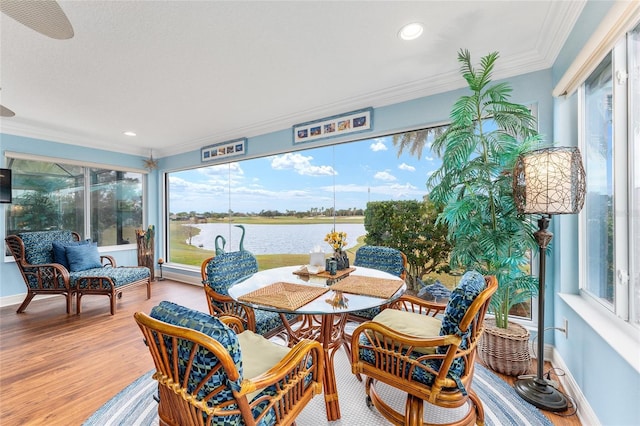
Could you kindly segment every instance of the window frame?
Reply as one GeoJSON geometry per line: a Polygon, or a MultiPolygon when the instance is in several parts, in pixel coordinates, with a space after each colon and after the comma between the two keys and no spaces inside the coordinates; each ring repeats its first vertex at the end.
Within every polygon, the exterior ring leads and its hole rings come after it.
{"type": "MultiPolygon", "coordinates": [[[[56,157],[9,151],[4,151],[5,164],[8,164],[12,160],[22,160],[49,163],[58,163],[66,165],[82,167],[84,176],[83,189],[85,195],[83,201],[84,212],[82,233],[88,238],[91,234],[91,202],[89,194],[91,193],[91,182],[89,178],[91,169],[99,169],[119,172],[132,173],[139,173],[141,177],[142,219],[142,228],[145,229],[148,215],[148,200],[149,170],[114,165],[56,157]]],[[[112,252],[129,250],[137,248],[135,240],[127,244],[115,245],[105,245],[99,246],[99,250],[112,252]]],[[[13,261],[13,257],[5,253],[5,262],[9,261],[13,261]]]]}
{"type": "MultiPolygon", "coordinates": [[[[582,298],[603,312],[611,314],[624,323],[640,329],[640,324],[634,324],[629,314],[634,311],[633,284],[630,280],[632,248],[630,215],[633,201],[633,169],[640,164],[634,164],[632,121],[628,119],[630,112],[631,86],[627,77],[627,55],[631,53],[627,47],[629,35],[625,34],[614,46],[611,53],[612,95],[612,138],[611,142],[612,156],[610,167],[612,172],[613,246],[613,265],[614,271],[613,302],[609,302],[606,298],[590,291],[587,284],[590,279],[587,269],[588,264],[586,237],[588,227],[586,209],[579,215],[579,293],[582,298]]],[[[579,144],[584,156],[588,155],[586,129],[588,112],[586,108],[586,80],[580,86],[578,92],[578,132],[579,144]]],[[[589,177],[589,170],[587,169],[587,180],[589,177]]],[[[603,58],[598,65],[602,64],[603,58]]]]}

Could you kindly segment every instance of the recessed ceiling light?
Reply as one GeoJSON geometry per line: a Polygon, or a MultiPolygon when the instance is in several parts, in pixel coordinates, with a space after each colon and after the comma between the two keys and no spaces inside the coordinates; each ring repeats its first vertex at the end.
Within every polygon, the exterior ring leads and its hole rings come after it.
{"type": "Polygon", "coordinates": [[[136,136],[136,133],[132,131],[126,131],[122,133],[125,135],[128,136],[136,136]]]}
{"type": "Polygon", "coordinates": [[[406,40],[413,40],[419,37],[423,32],[423,28],[422,24],[418,23],[411,23],[402,27],[399,32],[398,35],[401,39],[406,40]]]}

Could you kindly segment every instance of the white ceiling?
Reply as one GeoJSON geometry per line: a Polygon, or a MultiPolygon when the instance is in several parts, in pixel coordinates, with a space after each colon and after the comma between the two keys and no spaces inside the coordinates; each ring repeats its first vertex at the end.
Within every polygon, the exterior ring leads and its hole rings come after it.
{"type": "Polygon", "coordinates": [[[468,49],[476,60],[490,51],[501,53],[493,78],[504,78],[551,67],[583,7],[584,1],[532,1],[232,1],[59,1],[76,34],[69,40],[50,39],[0,13],[0,103],[17,113],[13,118],[0,118],[2,132],[147,156],[152,148],[155,158],[195,150],[208,144],[290,128],[292,125],[365,107],[377,107],[463,87],[456,55],[459,48],[468,49]],[[420,39],[408,42],[396,37],[401,26],[415,21],[425,24],[425,32],[420,39]],[[125,130],[136,131],[137,138],[122,135],[125,130]]]}

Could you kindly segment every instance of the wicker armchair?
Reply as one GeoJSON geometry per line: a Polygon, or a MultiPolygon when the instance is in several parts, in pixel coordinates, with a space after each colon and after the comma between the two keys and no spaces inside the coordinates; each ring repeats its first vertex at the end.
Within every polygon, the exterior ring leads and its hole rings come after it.
{"type": "Polygon", "coordinates": [[[121,295],[125,288],[138,285],[147,285],[147,298],[151,298],[150,270],[145,267],[116,267],[115,259],[107,255],[98,255],[97,248],[90,248],[89,240],[81,241],[78,233],[64,230],[46,231],[26,232],[5,237],[5,241],[11,252],[21,273],[27,289],[26,297],[17,310],[18,314],[23,312],[36,295],[45,295],[60,294],[66,297],[66,311],[70,314],[73,296],[77,295],[76,312],[81,313],[81,297],[85,294],[97,294],[110,296],[110,314],[115,315],[116,305],[116,297],[121,295]],[[67,258],[68,250],[76,254],[71,258],[67,258]],[[90,251],[94,254],[85,256],[90,251]]]}
{"type": "MultiPolygon", "coordinates": [[[[156,368],[153,378],[158,381],[159,398],[158,411],[161,425],[290,425],[312,397],[322,392],[322,374],[324,356],[320,343],[305,339],[291,348],[278,345],[250,331],[237,334],[215,317],[168,302],[162,302],[147,315],[139,311],[134,315],[152,355],[156,368]]],[[[231,318],[231,323],[239,324],[237,318],[231,318]]]]}
{"type": "Polygon", "coordinates": [[[423,425],[424,401],[441,407],[454,408],[467,404],[469,409],[465,416],[452,425],[484,424],[484,412],[482,403],[471,387],[473,377],[476,346],[483,331],[483,323],[490,299],[497,288],[496,277],[484,277],[476,272],[467,272],[454,292],[441,316],[443,305],[435,304],[414,297],[404,296],[372,320],[364,323],[357,327],[352,336],[352,373],[366,375],[367,404],[375,406],[382,415],[395,425],[423,425]],[[407,393],[407,400],[404,413],[396,411],[380,397],[375,388],[376,381],[380,381],[407,393]]]}
{"type": "MultiPolygon", "coordinates": [[[[268,338],[284,330],[284,326],[279,314],[275,312],[256,309],[251,308],[238,303],[228,295],[228,288],[237,281],[258,272],[258,264],[256,259],[249,251],[235,251],[221,254],[205,259],[201,265],[201,274],[210,314],[214,316],[231,316],[239,318],[243,323],[245,329],[253,331],[268,338]]],[[[287,314],[287,318],[291,321],[295,320],[296,316],[287,314]]]]}

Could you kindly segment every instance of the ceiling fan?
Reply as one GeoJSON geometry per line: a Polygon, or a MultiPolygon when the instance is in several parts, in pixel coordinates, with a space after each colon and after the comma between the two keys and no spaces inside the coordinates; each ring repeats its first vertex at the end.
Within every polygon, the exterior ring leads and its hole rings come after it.
{"type": "MultiPolygon", "coordinates": [[[[73,38],[74,34],[73,28],[66,15],[58,3],[53,0],[36,0],[32,1],[16,0],[2,0],[0,3],[0,11],[20,23],[48,37],[61,40],[73,38]]],[[[12,117],[16,115],[12,110],[0,104],[0,117],[12,117]]]]}

